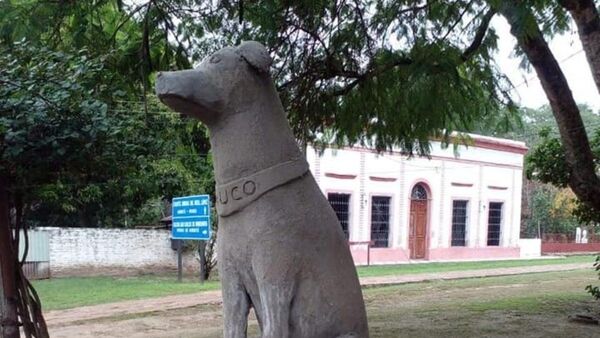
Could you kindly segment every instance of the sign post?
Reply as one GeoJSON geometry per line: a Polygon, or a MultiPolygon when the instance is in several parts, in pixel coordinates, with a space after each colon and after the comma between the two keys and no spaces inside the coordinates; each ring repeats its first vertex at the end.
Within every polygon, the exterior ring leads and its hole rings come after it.
{"type": "Polygon", "coordinates": [[[209,240],[211,237],[210,195],[193,195],[195,196],[177,197],[173,198],[172,203],[172,232],[171,236],[173,240],[179,240],[178,249],[178,281],[182,281],[182,240],[209,240]]]}

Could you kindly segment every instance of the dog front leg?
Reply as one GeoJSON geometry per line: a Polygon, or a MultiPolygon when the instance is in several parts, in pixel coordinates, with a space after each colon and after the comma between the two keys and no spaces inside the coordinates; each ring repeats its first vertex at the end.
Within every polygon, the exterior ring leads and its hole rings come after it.
{"type": "Polygon", "coordinates": [[[247,324],[250,305],[249,297],[244,287],[237,278],[230,276],[226,278],[222,277],[222,291],[223,303],[224,325],[224,338],[246,338],[247,334],[247,324]]]}
{"type": "Polygon", "coordinates": [[[259,286],[263,317],[262,334],[262,338],[286,338],[290,337],[290,317],[291,305],[293,297],[293,287],[286,285],[278,285],[269,284],[259,286]]]}

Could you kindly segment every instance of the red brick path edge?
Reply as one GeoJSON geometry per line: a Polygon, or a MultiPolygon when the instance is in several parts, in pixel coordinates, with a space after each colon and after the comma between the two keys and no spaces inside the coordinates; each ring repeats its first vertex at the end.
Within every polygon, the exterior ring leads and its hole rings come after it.
{"type": "MultiPolygon", "coordinates": [[[[49,311],[45,313],[45,318],[49,327],[118,316],[171,310],[191,307],[200,305],[217,304],[222,303],[221,291],[207,291],[191,294],[176,295],[139,300],[127,301],[74,308],[65,310],[49,311]]],[[[546,265],[521,267],[469,270],[394,276],[366,277],[360,278],[361,286],[366,287],[373,287],[436,280],[445,280],[484,277],[513,275],[533,273],[587,269],[591,271],[592,263],[583,264],[572,264],[546,265]]]]}

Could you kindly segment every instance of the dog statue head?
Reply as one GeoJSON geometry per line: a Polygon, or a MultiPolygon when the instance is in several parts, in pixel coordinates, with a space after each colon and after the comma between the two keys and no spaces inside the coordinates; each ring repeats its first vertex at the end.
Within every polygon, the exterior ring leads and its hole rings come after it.
{"type": "Polygon", "coordinates": [[[161,101],[174,110],[198,118],[210,128],[228,117],[228,115],[238,113],[240,108],[248,104],[249,97],[253,96],[254,88],[271,84],[269,69],[272,61],[266,48],[258,42],[246,41],[236,47],[226,47],[204,59],[196,69],[172,72],[160,72],[157,77],[156,92],[161,101]]]}
{"type": "Polygon", "coordinates": [[[160,100],[173,110],[199,119],[208,127],[210,138],[216,182],[224,183],[302,156],[291,130],[278,94],[269,72],[272,61],[266,48],[258,42],[247,41],[236,47],[226,47],[203,60],[196,69],[160,73],[157,78],[156,92],[160,100]]]}

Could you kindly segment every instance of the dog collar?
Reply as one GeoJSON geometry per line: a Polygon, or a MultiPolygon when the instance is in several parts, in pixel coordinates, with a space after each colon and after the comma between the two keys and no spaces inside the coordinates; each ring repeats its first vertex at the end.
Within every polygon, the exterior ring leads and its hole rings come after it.
{"type": "Polygon", "coordinates": [[[219,216],[224,217],[228,216],[242,209],[267,192],[275,188],[304,175],[309,169],[308,164],[304,158],[299,158],[289,161],[283,162],[258,172],[252,175],[221,185],[216,184],[216,208],[219,216]]]}

